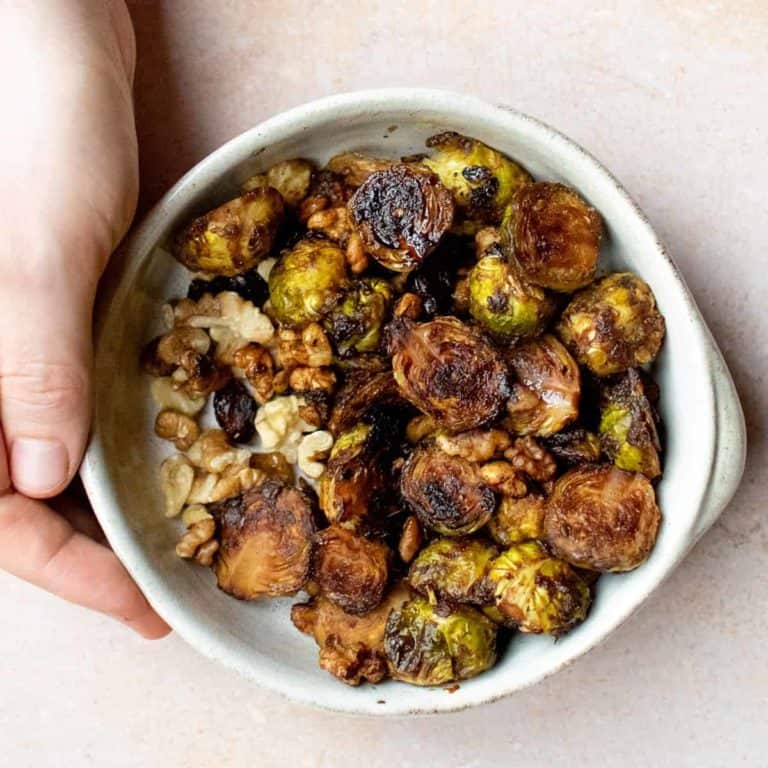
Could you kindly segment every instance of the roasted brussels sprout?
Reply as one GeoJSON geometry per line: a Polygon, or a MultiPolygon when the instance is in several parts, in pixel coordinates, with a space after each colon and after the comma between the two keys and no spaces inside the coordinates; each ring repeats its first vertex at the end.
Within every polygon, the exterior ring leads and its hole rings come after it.
{"type": "Polygon", "coordinates": [[[555,303],[542,289],[523,281],[515,265],[491,254],[478,261],[469,273],[469,311],[473,318],[490,334],[500,340],[508,341],[537,335],[544,329],[554,313],[555,303]]]}
{"type": "Polygon", "coordinates": [[[532,633],[563,634],[582,621],[586,616],[591,599],[589,587],[575,570],[567,563],[550,556],[538,541],[529,541],[511,547],[492,562],[488,572],[488,580],[494,589],[497,607],[501,615],[513,623],[521,632],[532,633]]]}
{"type": "Polygon", "coordinates": [[[386,487],[387,479],[378,457],[372,445],[373,427],[368,424],[360,423],[340,434],[334,444],[324,472],[320,478],[318,493],[321,507],[330,523],[346,521],[364,517],[368,514],[370,504],[375,495],[386,487]]]}
{"type": "Polygon", "coordinates": [[[457,456],[450,456],[431,445],[417,447],[405,463],[400,476],[400,491],[403,498],[424,526],[446,536],[456,536],[473,533],[485,525],[494,511],[497,501],[490,488],[481,481],[477,464],[457,456]]]}
{"type": "Polygon", "coordinates": [[[393,161],[369,156],[356,152],[345,152],[331,158],[326,165],[327,169],[341,177],[348,186],[356,188],[361,186],[368,178],[373,173],[386,170],[394,165],[393,161]]]}
{"type": "Polygon", "coordinates": [[[472,234],[486,224],[499,224],[505,208],[517,188],[532,181],[530,175],[517,164],[498,151],[473,138],[463,136],[455,132],[449,131],[429,137],[426,146],[437,151],[421,161],[436,174],[453,195],[457,206],[456,228],[464,233],[472,234]]]}
{"type": "Polygon", "coordinates": [[[413,595],[407,583],[400,581],[392,587],[378,607],[363,616],[350,615],[322,596],[314,598],[307,603],[294,605],[291,611],[291,618],[297,629],[313,636],[320,649],[320,666],[347,684],[355,686],[364,681],[377,683],[387,675],[387,659],[384,653],[384,637],[386,622],[391,611],[398,608],[413,595]]]}
{"type": "Polygon", "coordinates": [[[629,473],[610,465],[587,465],[570,471],[560,477],[547,501],[544,523],[546,541],[555,554],[575,566],[591,570],[620,572],[635,569],[647,559],[655,543],[661,519],[653,488],[645,476],[638,473],[629,473]]]}
{"type": "Polygon", "coordinates": [[[643,374],[637,369],[631,369],[602,385],[599,432],[602,449],[617,467],[628,471],[644,473],[651,480],[661,475],[660,452],[661,448],[656,423],[656,415],[646,394],[643,374]]]}
{"type": "Polygon", "coordinates": [[[600,439],[596,434],[581,427],[571,427],[547,438],[543,441],[545,446],[555,457],[561,466],[570,467],[599,461],[601,453],[600,439]]]}
{"type": "Polygon", "coordinates": [[[487,423],[496,417],[508,393],[506,368],[498,353],[480,334],[453,317],[439,317],[426,323],[416,324],[398,318],[390,324],[390,343],[394,352],[392,363],[395,379],[404,397],[423,412],[431,416],[443,427],[452,431],[463,431],[487,423]]]}
{"type": "Polygon", "coordinates": [[[272,313],[277,320],[288,325],[298,325],[322,319],[342,297],[348,286],[345,257],[340,248],[329,240],[317,237],[309,237],[300,241],[291,249],[283,253],[270,273],[268,282],[272,313]]]}
{"type": "Polygon", "coordinates": [[[449,609],[444,606],[436,606],[422,598],[413,598],[390,612],[386,625],[384,648],[390,663],[390,671],[393,678],[421,686],[439,685],[470,678],[493,666],[496,660],[496,625],[476,609],[466,606],[449,609]]]}
{"type": "Polygon", "coordinates": [[[174,244],[173,254],[187,269],[219,275],[231,276],[245,272],[268,256],[283,217],[284,209],[282,197],[277,191],[269,187],[263,187],[246,193],[234,199],[196,219],[178,235],[174,244]]]}
{"type": "Polygon", "coordinates": [[[368,411],[374,407],[387,405],[404,404],[391,370],[372,373],[361,371],[349,376],[343,386],[337,393],[328,423],[329,430],[335,435],[339,435],[362,419],[368,411]]]}
{"type": "Polygon", "coordinates": [[[322,595],[348,613],[358,615],[366,614],[381,602],[388,582],[390,551],[385,543],[368,539],[343,525],[335,524],[315,534],[311,574],[322,595]]]}
{"type": "Polygon", "coordinates": [[[547,334],[539,338],[513,347],[506,354],[505,358],[512,373],[511,394],[506,406],[507,415],[504,423],[512,432],[523,435],[549,436],[560,431],[578,417],[582,378],[576,363],[563,345],[553,335],[547,334]]]}
{"type": "Polygon", "coordinates": [[[443,235],[450,228],[453,218],[453,197],[435,175],[425,169],[402,164],[371,174],[349,201],[348,207],[351,220],[363,243],[365,250],[385,268],[398,272],[407,272],[419,266],[435,248],[443,235]]]}
{"type": "Polygon", "coordinates": [[[510,208],[506,213],[502,227],[502,240],[505,251],[521,266],[524,277],[530,282],[555,291],[571,292],[589,284],[595,276],[602,227],[601,218],[575,191],[561,184],[546,182],[537,182],[521,188],[514,194],[510,208]]]}
{"type": "Polygon", "coordinates": [[[218,520],[220,544],[214,564],[218,586],[224,591],[240,599],[251,600],[267,596],[294,595],[304,584],[308,576],[314,524],[310,500],[298,489],[274,480],[269,480],[248,490],[241,496],[211,505],[210,510],[218,520]]]}
{"type": "Polygon", "coordinates": [[[450,604],[465,603],[482,605],[491,601],[491,591],[485,577],[490,563],[498,554],[498,550],[493,544],[477,539],[471,539],[463,538],[443,538],[435,540],[422,550],[410,566],[408,577],[410,585],[417,591],[429,598],[431,602],[446,602],[450,604]]]}
{"type": "Polygon", "coordinates": [[[503,496],[499,502],[497,510],[488,522],[487,529],[494,541],[502,546],[506,547],[533,539],[542,538],[545,503],[544,496],[534,493],[530,493],[520,498],[515,498],[508,496],[503,496]]]}
{"type": "Polygon", "coordinates": [[[333,341],[339,354],[343,356],[355,352],[369,352],[375,350],[379,344],[383,324],[389,312],[392,301],[392,289],[388,281],[378,278],[369,278],[353,282],[340,301],[325,318],[324,327],[333,341]]]}
{"type": "Polygon", "coordinates": [[[602,279],[575,295],[564,311],[556,328],[560,337],[573,353],[578,361],[599,376],[606,376],[652,362],[658,353],[665,333],[664,319],[658,311],[652,291],[642,279],[632,273],[614,273],[602,279]]]}

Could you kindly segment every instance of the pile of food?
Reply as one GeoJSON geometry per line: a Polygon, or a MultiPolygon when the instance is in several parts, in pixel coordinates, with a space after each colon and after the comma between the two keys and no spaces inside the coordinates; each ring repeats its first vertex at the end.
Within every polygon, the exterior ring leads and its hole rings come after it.
{"type": "Polygon", "coordinates": [[[173,255],[194,274],[186,297],[171,300],[163,309],[167,332],[147,345],[141,358],[159,408],[154,431],[178,449],[160,467],[167,516],[180,516],[186,527],[176,553],[213,570],[220,589],[244,601],[306,592],[308,600],[292,607],[293,624],[318,642],[320,665],[351,686],[388,677],[418,685],[443,685],[479,674],[493,665],[503,644],[515,631],[560,636],[586,619],[599,574],[634,570],[654,548],[661,518],[653,488],[661,474],[657,387],[647,372],[663,341],[665,326],[649,286],[634,273],[597,274],[602,218],[572,188],[534,179],[512,159],[472,138],[446,131],[427,140],[428,153],[395,161],[344,152],[320,170],[304,159],[285,161],[246,181],[240,196],[194,220],[174,238],[173,255]],[[217,428],[200,425],[210,397],[217,428]]]}

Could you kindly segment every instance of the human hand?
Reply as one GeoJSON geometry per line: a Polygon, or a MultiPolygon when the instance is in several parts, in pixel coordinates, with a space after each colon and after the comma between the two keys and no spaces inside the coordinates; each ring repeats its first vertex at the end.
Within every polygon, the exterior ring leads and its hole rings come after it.
{"type": "Polygon", "coordinates": [[[112,551],[82,531],[93,524],[68,502],[42,503],[64,492],[78,468],[87,438],[90,418],[91,315],[97,284],[111,251],[126,231],[134,212],[138,185],[137,152],[131,92],[135,55],[132,26],[123,0],[47,0],[43,3],[8,0],[0,4],[0,71],[3,82],[3,118],[0,125],[0,402],[0,567],[65,599],[116,617],[147,638],[161,637],[170,630],[148,604],[112,551]]]}

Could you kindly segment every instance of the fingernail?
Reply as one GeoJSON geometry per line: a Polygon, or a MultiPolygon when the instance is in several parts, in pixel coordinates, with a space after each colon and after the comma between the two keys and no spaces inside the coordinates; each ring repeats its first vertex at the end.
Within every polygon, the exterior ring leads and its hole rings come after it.
{"type": "Polygon", "coordinates": [[[23,494],[35,496],[43,496],[60,488],[66,481],[68,474],[68,454],[63,444],[57,440],[26,438],[17,438],[13,442],[11,449],[11,473],[14,486],[23,494]]]}

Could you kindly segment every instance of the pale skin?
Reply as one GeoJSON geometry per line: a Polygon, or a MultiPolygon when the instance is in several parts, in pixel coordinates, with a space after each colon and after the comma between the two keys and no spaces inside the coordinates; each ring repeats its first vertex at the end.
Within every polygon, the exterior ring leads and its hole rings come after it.
{"type": "Polygon", "coordinates": [[[159,638],[171,631],[149,604],[111,550],[101,540],[93,519],[71,497],[61,496],[77,472],[87,439],[90,417],[91,320],[96,286],[111,252],[127,230],[134,213],[138,184],[138,163],[132,99],[135,46],[131,22],[122,0],[0,0],[0,72],[4,105],[0,131],[0,399],[0,567],[60,597],[114,617],[147,638],[159,638]]]}

